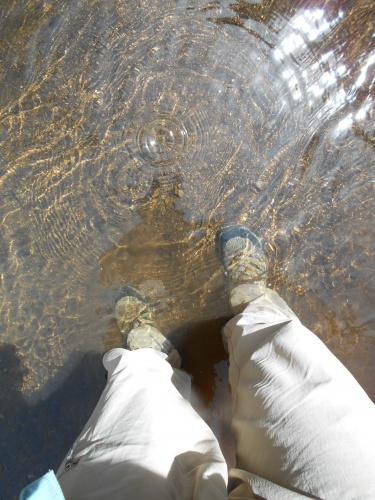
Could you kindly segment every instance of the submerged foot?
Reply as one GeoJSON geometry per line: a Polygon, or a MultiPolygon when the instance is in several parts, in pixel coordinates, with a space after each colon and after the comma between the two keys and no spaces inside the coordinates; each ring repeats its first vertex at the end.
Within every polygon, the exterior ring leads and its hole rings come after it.
{"type": "Polygon", "coordinates": [[[155,323],[154,312],[150,303],[142,296],[138,290],[128,285],[121,289],[120,294],[115,306],[115,316],[118,327],[123,335],[125,347],[129,350],[134,350],[144,348],[150,348],[167,354],[167,361],[175,368],[181,367],[181,359],[179,354],[170,341],[160,332],[155,323]]]}
{"type": "Polygon", "coordinates": [[[224,267],[230,281],[232,290],[236,286],[244,283],[251,284],[265,285],[268,268],[268,262],[259,239],[251,230],[242,225],[233,225],[222,228],[217,234],[217,241],[218,249],[222,259],[224,267]]]}

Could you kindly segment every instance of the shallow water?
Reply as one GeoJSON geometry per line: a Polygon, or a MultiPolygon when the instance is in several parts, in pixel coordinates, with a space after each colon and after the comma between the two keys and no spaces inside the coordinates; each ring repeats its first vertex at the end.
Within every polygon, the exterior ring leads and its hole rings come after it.
{"type": "Polygon", "coordinates": [[[226,284],[215,248],[215,232],[226,223],[244,223],[261,236],[270,261],[268,284],[280,292],[305,325],[316,333],[357,378],[371,398],[375,401],[374,259],[374,119],[375,9],[371,1],[285,1],[143,2],[66,0],[62,1],[3,1],[1,5],[0,48],[0,280],[1,368],[10,390],[1,390],[2,408],[0,425],[8,428],[5,449],[9,455],[3,484],[9,484],[6,499],[35,474],[43,473],[40,465],[56,467],[93,406],[100,384],[94,374],[102,351],[121,344],[121,337],[113,321],[113,301],[119,287],[128,282],[156,296],[160,326],[181,350],[184,366],[195,375],[197,405],[227,443],[225,422],[228,417],[229,398],[225,381],[226,357],[220,345],[219,327],[229,315],[226,284]],[[90,398],[67,412],[75,415],[65,432],[56,423],[68,406],[72,374],[80,372],[95,378],[95,389],[91,390],[89,380],[74,401],[90,398]],[[40,411],[51,442],[58,436],[59,447],[46,443],[42,454],[37,440],[26,447],[28,430],[40,437],[40,411]],[[30,425],[19,424],[26,413],[32,417],[30,425]]]}

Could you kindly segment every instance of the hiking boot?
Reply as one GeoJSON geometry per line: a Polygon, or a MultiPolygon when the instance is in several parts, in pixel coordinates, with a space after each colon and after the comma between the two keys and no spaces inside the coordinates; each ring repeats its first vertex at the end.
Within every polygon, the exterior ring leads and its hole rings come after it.
{"type": "Polygon", "coordinates": [[[252,284],[265,286],[268,268],[268,264],[266,256],[262,249],[262,245],[258,237],[246,227],[242,225],[234,225],[225,227],[218,232],[216,237],[218,249],[225,269],[225,273],[229,278],[231,285],[231,289],[241,284],[252,284]]]}
{"type": "Polygon", "coordinates": [[[140,294],[138,290],[126,284],[121,290],[115,306],[115,316],[117,324],[123,336],[125,345],[128,350],[134,350],[144,348],[150,348],[165,353],[167,356],[166,360],[175,368],[180,368],[181,364],[181,359],[179,354],[170,341],[160,332],[155,323],[154,312],[152,305],[140,294]]]}

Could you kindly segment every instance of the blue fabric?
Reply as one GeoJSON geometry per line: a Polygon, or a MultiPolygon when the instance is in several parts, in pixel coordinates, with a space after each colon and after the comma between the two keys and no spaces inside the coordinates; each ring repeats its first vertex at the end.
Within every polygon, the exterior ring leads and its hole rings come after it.
{"type": "Polygon", "coordinates": [[[30,499],[35,500],[64,500],[64,496],[61,489],[59,484],[53,471],[50,471],[43,476],[30,484],[23,489],[20,495],[19,500],[26,500],[30,499]]]}

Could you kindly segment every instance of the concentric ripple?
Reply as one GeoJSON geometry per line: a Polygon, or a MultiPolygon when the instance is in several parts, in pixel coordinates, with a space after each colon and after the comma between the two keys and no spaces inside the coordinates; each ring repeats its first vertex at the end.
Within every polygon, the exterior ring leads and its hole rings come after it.
{"type": "MultiPolygon", "coordinates": [[[[186,148],[188,139],[188,135],[186,130],[182,123],[178,122],[175,118],[166,114],[157,116],[146,123],[138,130],[136,137],[136,144],[141,155],[146,161],[157,164],[173,163],[177,161],[186,148]]],[[[132,138],[129,137],[131,143],[126,145],[131,154],[133,151],[132,138]]],[[[131,134],[131,128],[135,126],[132,121],[127,133],[131,134]]]]}

